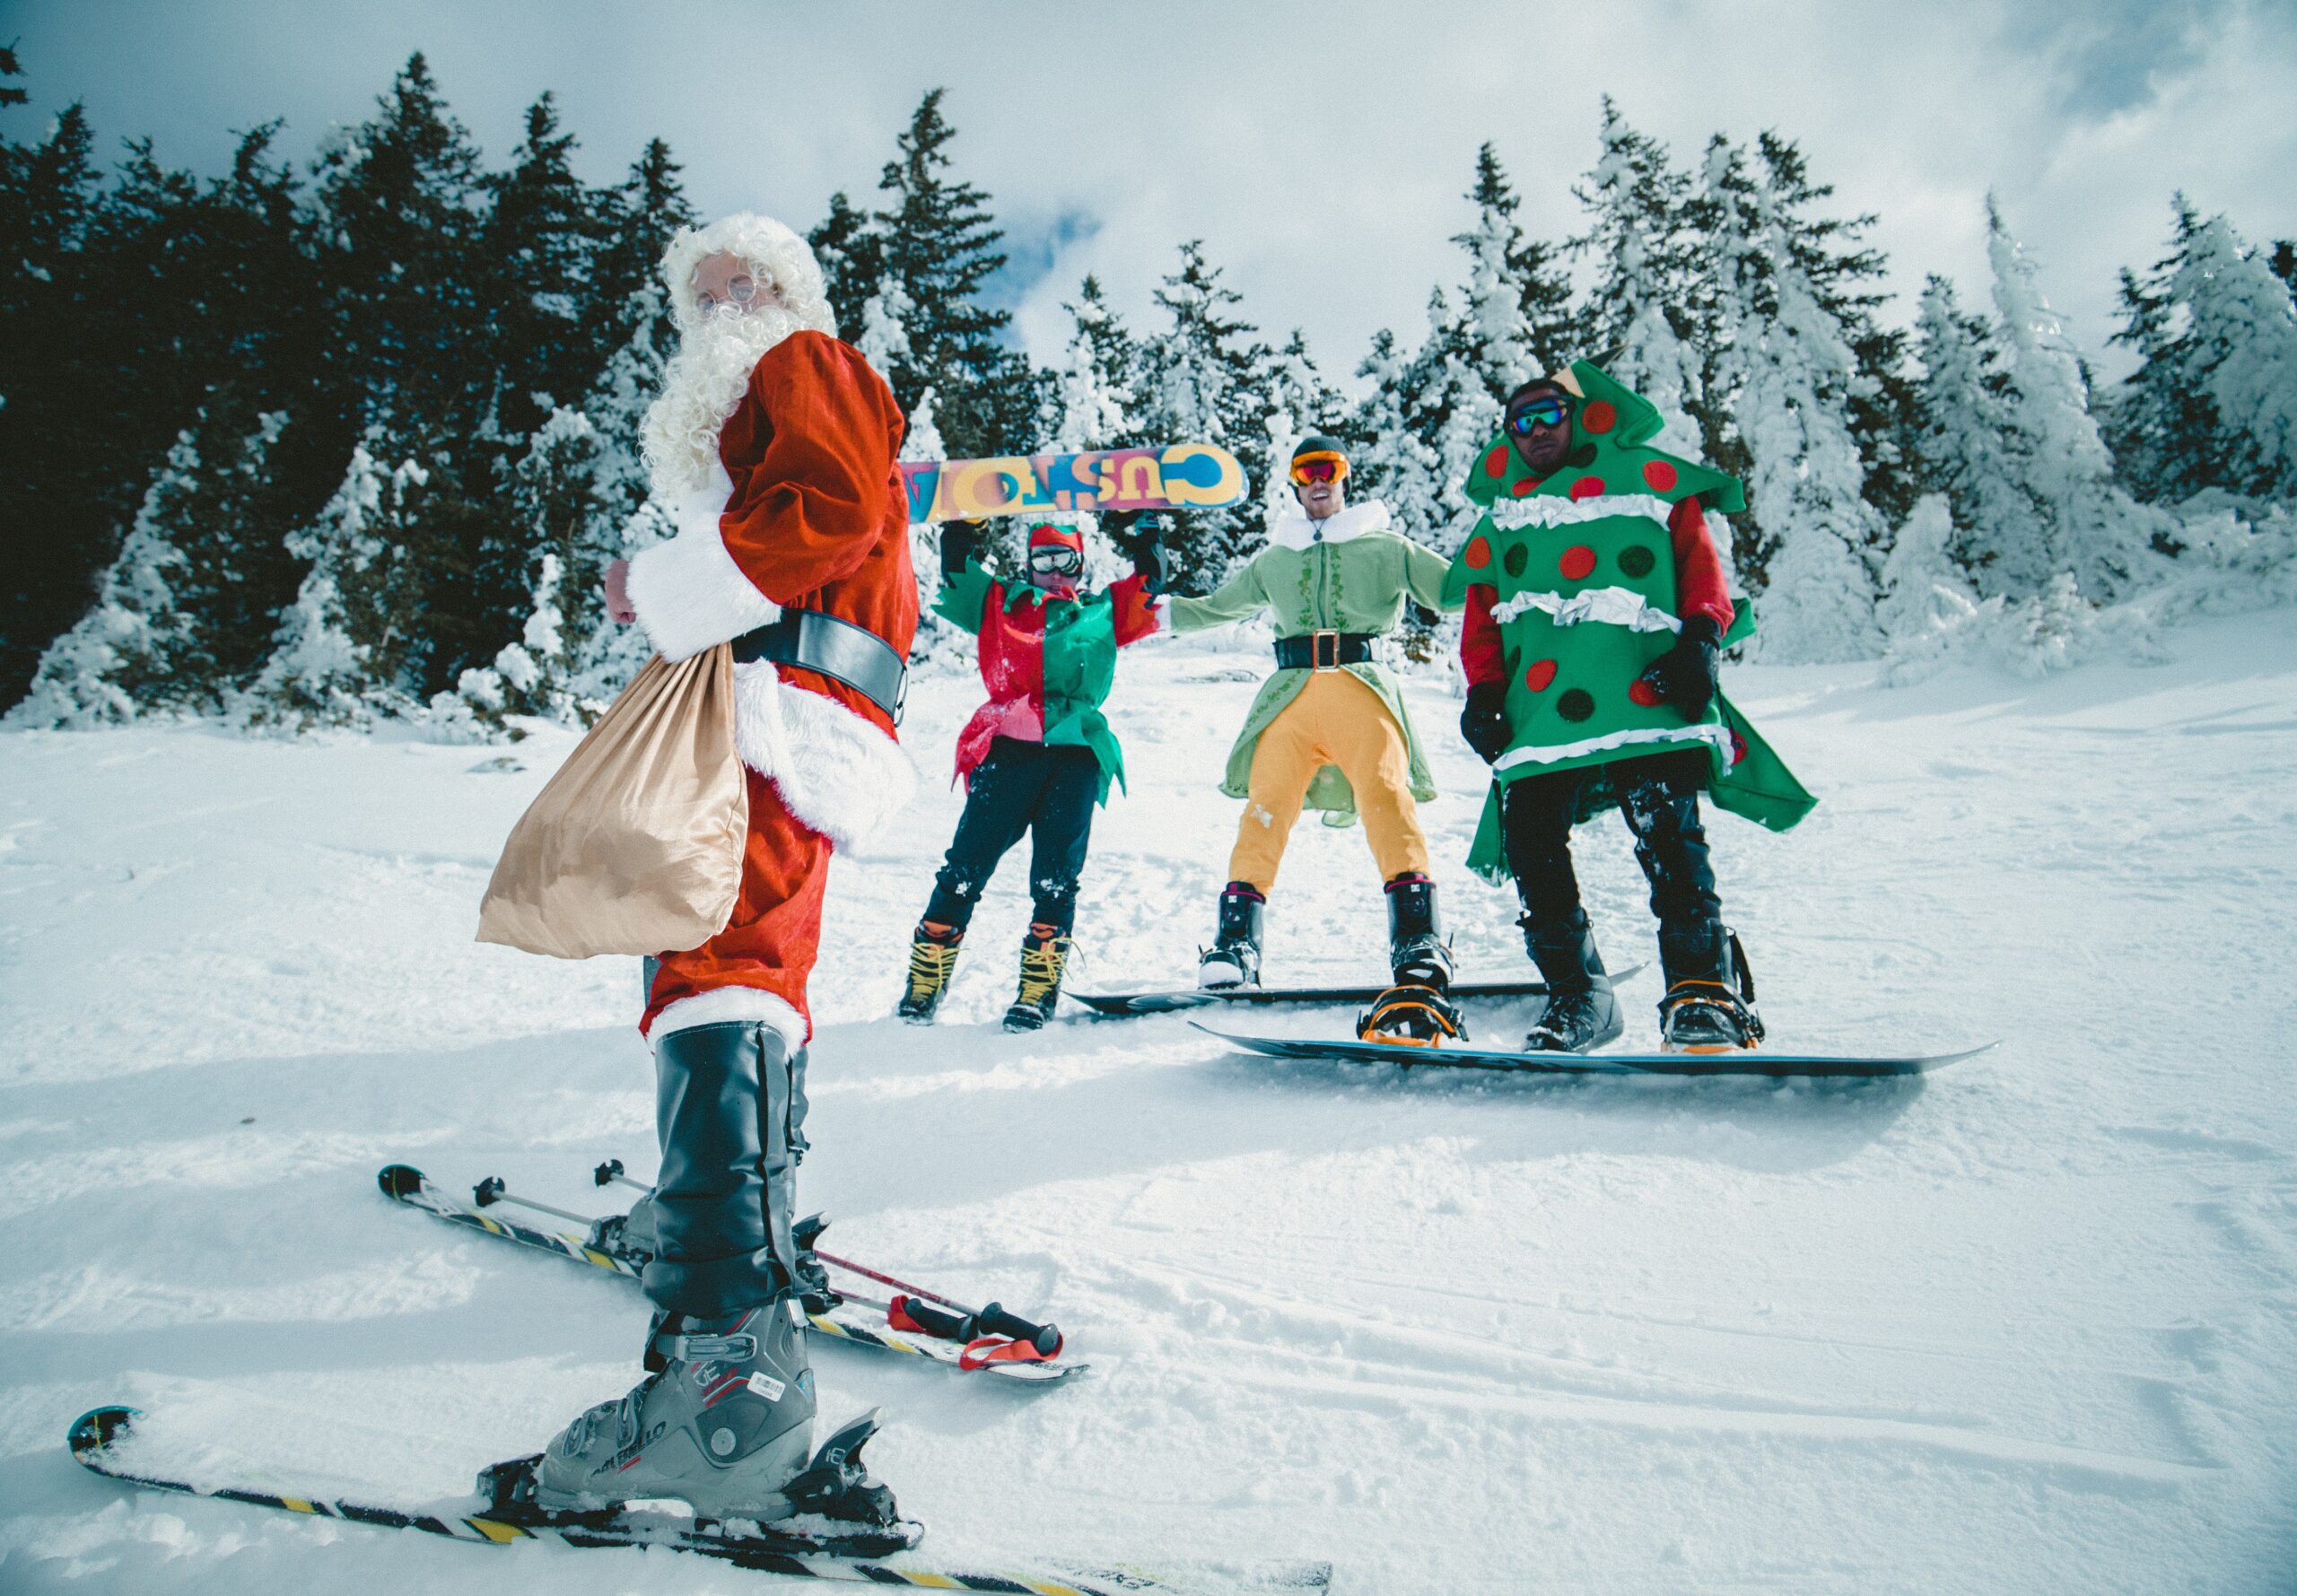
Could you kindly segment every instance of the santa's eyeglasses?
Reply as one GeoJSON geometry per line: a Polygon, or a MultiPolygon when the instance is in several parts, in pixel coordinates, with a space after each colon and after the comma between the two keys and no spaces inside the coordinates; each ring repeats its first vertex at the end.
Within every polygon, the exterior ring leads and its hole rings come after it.
{"type": "Polygon", "coordinates": [[[1083,557],[1080,550],[1071,545],[1047,544],[1033,547],[1027,553],[1028,568],[1032,573],[1075,577],[1082,572],[1083,557]]]}
{"type": "Polygon", "coordinates": [[[750,275],[743,275],[730,278],[726,287],[726,298],[721,300],[706,289],[697,289],[697,307],[704,315],[721,308],[747,309],[755,302],[757,293],[757,285],[750,275]]]}
{"type": "Polygon", "coordinates": [[[1566,400],[1555,397],[1545,397],[1528,402],[1510,412],[1507,419],[1507,429],[1516,436],[1526,436],[1535,425],[1551,428],[1560,426],[1571,413],[1566,400]]]}

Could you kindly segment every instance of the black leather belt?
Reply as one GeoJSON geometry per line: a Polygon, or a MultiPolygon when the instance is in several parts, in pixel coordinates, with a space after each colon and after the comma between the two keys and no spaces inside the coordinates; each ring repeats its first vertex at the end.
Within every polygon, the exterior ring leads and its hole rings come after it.
{"type": "Polygon", "coordinates": [[[764,660],[810,669],[862,693],[898,723],[905,689],[906,662],[889,644],[864,627],[820,612],[791,609],[773,624],[734,638],[730,643],[736,662],[764,660]]]}
{"type": "Polygon", "coordinates": [[[1275,658],[1279,668],[1330,671],[1349,665],[1366,663],[1371,659],[1373,635],[1333,631],[1320,631],[1275,641],[1275,658]]]}

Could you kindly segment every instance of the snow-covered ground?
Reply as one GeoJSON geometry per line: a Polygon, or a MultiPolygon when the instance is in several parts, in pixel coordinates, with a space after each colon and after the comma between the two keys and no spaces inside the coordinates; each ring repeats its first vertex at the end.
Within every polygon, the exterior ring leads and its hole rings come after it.
{"type": "MultiPolygon", "coordinates": [[[[1340,1592],[2260,1592],[2297,1587],[2297,645],[2284,613],[2173,633],[2173,662],[2020,683],[1964,675],[1882,692],[1865,667],[1735,669],[1733,691],[1824,803],[1787,837],[1718,817],[1716,859],[1777,1042],[1842,1050],[2005,1040],[1998,1051],[1922,1081],[1837,1084],[1493,1077],[1245,1060],[1172,1017],[1000,1033],[1025,908],[1011,860],[978,919],[943,1025],[920,1032],[889,1022],[909,930],[957,807],[939,780],[972,685],[944,676],[918,688],[907,736],[931,780],[899,839],[836,867],[802,1197],[836,1217],[832,1244],[969,1296],[1043,1307],[1095,1374],[1034,1394],[832,1347],[816,1352],[826,1417],[882,1401],[895,1417],[874,1457],[940,1560],[1330,1557],[1340,1592]]],[[[469,940],[494,848],[569,742],[556,733],[509,750],[349,740],[284,746],[183,728],[0,737],[0,1589],[27,1591],[738,1592],[771,1580],[662,1553],[501,1552],[118,1488],[72,1466],[61,1437],[82,1408],[126,1399],[275,1463],[281,1484],[319,1473],[399,1498],[444,1496],[630,1380],[646,1309],[627,1284],[456,1232],[383,1201],[372,1172],[397,1158],[595,1210],[587,1172],[608,1155],[651,1170],[650,1067],[632,1020],[635,961],[559,964],[469,940]]],[[[1157,641],[1128,657],[1113,708],[1136,782],[1104,815],[1084,893],[1082,985],[1188,980],[1238,809],[1213,787],[1262,658],[1157,641]]],[[[1376,977],[1382,908],[1359,833],[1302,826],[1271,911],[1271,978],[1376,977]]],[[[1481,778],[1435,679],[1412,687],[1448,796],[1426,810],[1465,971],[1524,974],[1509,901],[1461,868],[1481,778]]],[[[1650,924],[1620,825],[1580,833],[1591,909],[1614,963],[1651,958],[1650,924]]],[[[1250,1019],[1302,1032],[1346,1023],[1329,1012],[1250,1019]]],[[[1642,1042],[1656,983],[1629,983],[1642,1042]]]]}

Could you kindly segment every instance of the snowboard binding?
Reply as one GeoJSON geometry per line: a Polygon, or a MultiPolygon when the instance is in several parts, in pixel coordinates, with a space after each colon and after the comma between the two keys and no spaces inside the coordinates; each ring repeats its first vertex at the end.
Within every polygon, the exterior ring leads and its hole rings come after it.
{"type": "Polygon", "coordinates": [[[1724,955],[1713,979],[1688,976],[1673,980],[1659,1005],[1661,1051],[1705,1054],[1756,1051],[1766,1033],[1755,1005],[1755,985],[1736,932],[1721,929],[1724,955]]]}
{"type": "Polygon", "coordinates": [[[1463,1012],[1434,986],[1404,982],[1390,989],[1357,1018],[1357,1036],[1361,1041],[1401,1046],[1435,1048],[1448,1041],[1465,1042],[1469,1037],[1463,1012]]]}

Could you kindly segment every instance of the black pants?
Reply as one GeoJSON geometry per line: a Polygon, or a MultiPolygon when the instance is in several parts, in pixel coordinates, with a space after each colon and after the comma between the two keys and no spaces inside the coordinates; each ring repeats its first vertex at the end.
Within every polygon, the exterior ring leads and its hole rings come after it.
{"type": "Polygon", "coordinates": [[[1066,933],[1073,927],[1079,885],[1088,847],[1093,814],[1100,792],[1101,767],[1092,749],[1077,746],[1048,746],[1000,737],[971,777],[967,801],[923,919],[963,929],[1001,859],[1026,831],[1032,838],[1030,885],[1035,921],[1066,933]]]}
{"type": "Polygon", "coordinates": [[[1536,927],[1571,921],[1581,907],[1570,849],[1570,836],[1588,781],[1605,779],[1636,841],[1636,857],[1651,885],[1650,907],[1663,925],[1716,920],[1721,911],[1697,800],[1709,763],[1703,750],[1687,750],[1520,778],[1503,789],[1503,822],[1507,856],[1530,925],[1536,927]]]}

